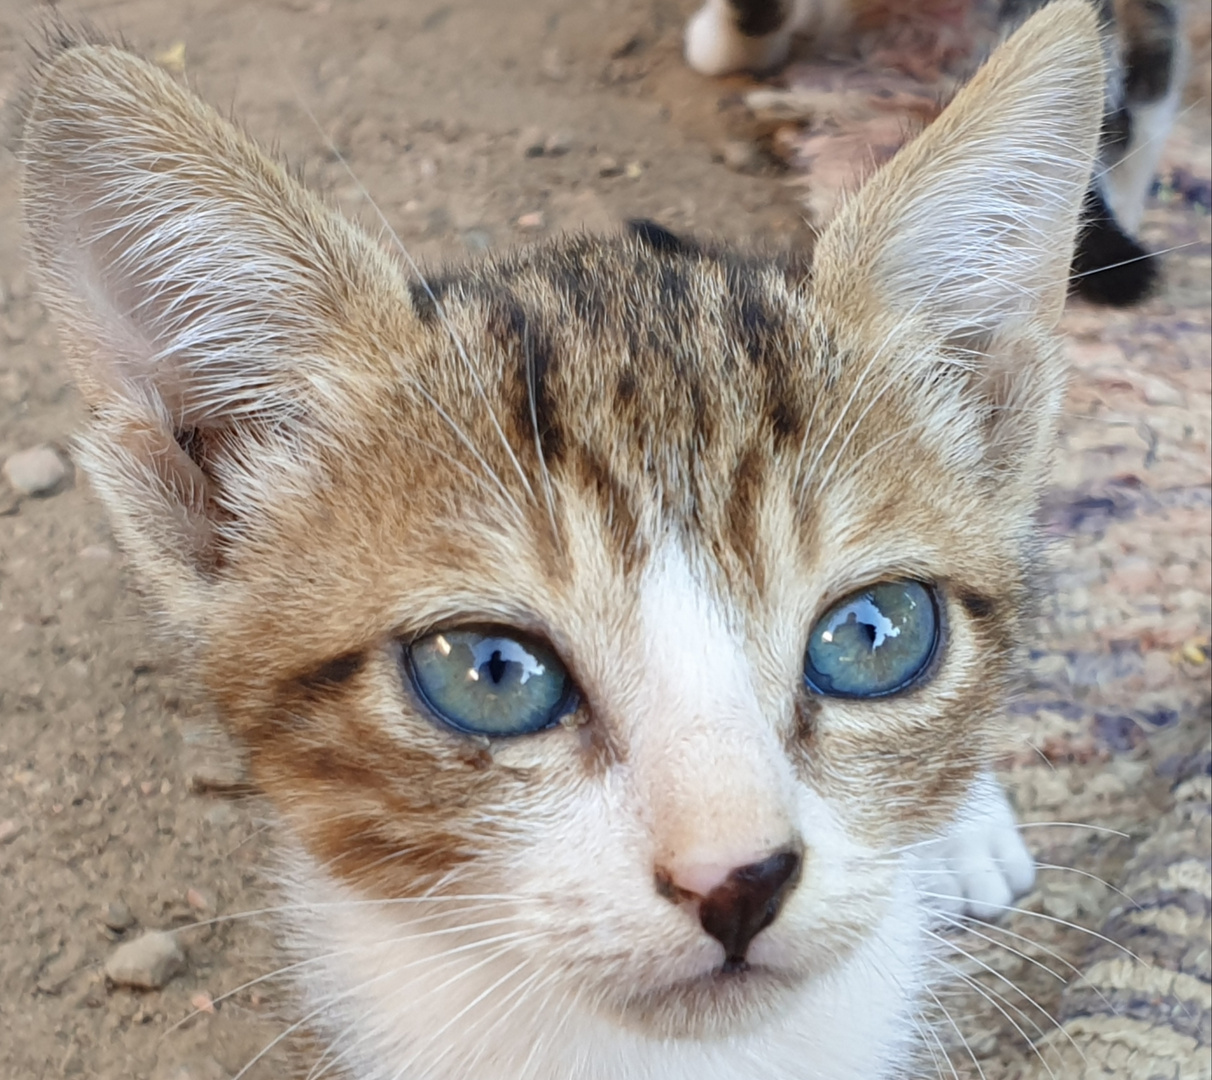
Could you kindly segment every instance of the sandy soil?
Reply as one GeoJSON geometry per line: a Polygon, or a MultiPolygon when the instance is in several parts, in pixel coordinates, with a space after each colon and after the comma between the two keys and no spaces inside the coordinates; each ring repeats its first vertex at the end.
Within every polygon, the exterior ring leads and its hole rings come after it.
{"type": "MultiPolygon", "coordinates": [[[[129,577],[88,488],[71,474],[51,498],[22,499],[0,486],[0,1078],[96,1077],[100,1080],[225,1080],[251,1064],[247,1077],[280,1077],[291,1006],[277,981],[254,981],[274,970],[272,930],[252,913],[274,902],[262,874],[269,844],[257,799],[241,790],[239,771],[142,620],[129,577]],[[189,963],[163,990],[144,994],[108,987],[100,969],[118,942],[146,928],[178,928],[189,963]]],[[[105,28],[121,30],[143,52],[183,66],[194,85],[300,167],[309,183],[373,226],[363,186],[413,255],[430,263],[516,243],[562,228],[612,229],[625,217],[650,216],[672,227],[777,247],[804,243],[803,187],[744,149],[752,128],[740,100],[744,81],[704,82],[683,69],[677,52],[688,0],[534,0],[524,5],[491,0],[282,0],[271,2],[119,0],[78,5],[105,28]]],[[[1109,822],[1129,834],[1123,840],[1072,830],[1038,843],[1047,860],[1112,877],[1165,794],[1153,777],[1153,731],[1197,723],[1206,693],[1209,572],[1209,232],[1206,214],[1181,202],[1150,212],[1154,243],[1175,245],[1166,292],[1140,313],[1116,316],[1075,308],[1067,324],[1079,373],[1064,437],[1066,450],[1046,523],[1058,538],[1053,596],[1041,624],[1020,736],[1045,752],[1010,757],[1029,818],[1109,822]]],[[[14,160],[0,154],[0,458],[41,443],[66,450],[81,413],[21,260],[14,160]]],[[[1093,925],[1104,901],[1082,877],[1046,881],[1025,908],[1093,925]]],[[[0,108],[12,102],[32,5],[0,0],[0,108]]],[[[977,1057],[1010,1059],[1019,1045],[986,1005],[963,1022],[977,1057]]],[[[1197,113],[1175,159],[1208,177],[1206,121],[1197,113]]],[[[1082,940],[1044,942],[1077,958],[1082,940]]],[[[1027,982],[1032,972],[1013,962],[998,969],[1027,982]]],[[[1047,1006],[1051,989],[1028,989],[1047,1006]]]]}

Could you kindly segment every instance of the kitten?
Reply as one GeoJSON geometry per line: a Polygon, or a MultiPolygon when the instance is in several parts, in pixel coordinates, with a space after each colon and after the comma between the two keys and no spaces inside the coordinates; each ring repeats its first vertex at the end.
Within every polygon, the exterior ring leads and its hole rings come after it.
{"type": "MultiPolygon", "coordinates": [[[[1072,266],[1072,286],[1082,297],[1100,303],[1125,306],[1142,300],[1157,286],[1157,261],[1136,239],[1160,156],[1180,104],[1184,51],[1177,0],[1097,0],[1108,62],[1101,144],[1096,172],[1086,197],[1085,219],[1072,266]]],[[[858,28],[888,19],[888,0],[708,0],[687,24],[685,42],[686,61],[696,70],[712,76],[741,71],[765,72],[786,61],[795,35],[806,35],[820,48],[836,47],[858,28]]],[[[1050,0],[999,0],[997,19],[1002,28],[1013,27],[1050,0]]],[[[891,8],[905,13],[919,9],[929,19],[932,8],[956,8],[955,0],[919,0],[891,8]]]]}
{"type": "Polygon", "coordinates": [[[1083,0],[1058,0],[1006,43],[933,125],[846,203],[809,258],[780,262],[691,243],[644,222],[613,238],[567,237],[425,280],[307,192],[238,130],[159,70],[114,45],[56,24],[29,88],[23,144],[25,212],[33,261],[91,416],[78,453],[142,582],[280,815],[289,935],[303,957],[300,1020],[325,1048],[324,1070],[365,1080],[575,1078],[874,1080],[913,1074],[928,1020],[931,922],[937,902],[996,913],[1033,875],[1004,797],[985,771],[1027,594],[1035,507],[1066,377],[1055,328],[1098,138],[1104,74],[1097,19],[1083,0]]]}

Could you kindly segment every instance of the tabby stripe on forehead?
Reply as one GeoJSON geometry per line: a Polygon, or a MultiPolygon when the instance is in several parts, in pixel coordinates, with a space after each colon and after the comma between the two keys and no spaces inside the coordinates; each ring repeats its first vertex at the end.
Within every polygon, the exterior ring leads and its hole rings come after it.
{"type": "Polygon", "coordinates": [[[760,447],[752,446],[745,450],[735,468],[732,489],[726,505],[726,523],[729,543],[748,568],[755,586],[760,590],[765,587],[765,568],[760,541],[759,520],[764,481],[767,475],[768,457],[760,447]]]}
{"type": "Polygon", "coordinates": [[[784,330],[785,320],[781,313],[774,311],[771,307],[765,285],[761,280],[757,268],[731,260],[725,267],[725,282],[731,305],[730,316],[731,330],[742,344],[746,354],[754,365],[766,367],[778,359],[774,350],[778,336],[784,330]]]}
{"type": "Polygon", "coordinates": [[[551,391],[550,382],[555,364],[554,346],[550,334],[539,319],[527,312],[516,295],[509,290],[502,290],[492,297],[485,330],[498,340],[506,354],[515,358],[513,399],[516,435],[522,445],[532,446],[537,435],[541,455],[548,466],[560,459],[564,449],[564,437],[558,422],[558,406],[551,391]]]}
{"type": "Polygon", "coordinates": [[[409,282],[408,290],[415,314],[424,326],[431,326],[438,321],[439,312],[438,308],[449,283],[437,278],[409,282]]]}
{"type": "Polygon", "coordinates": [[[582,448],[574,459],[579,478],[586,491],[596,498],[605,529],[604,535],[609,537],[626,573],[632,573],[640,567],[646,554],[644,541],[639,532],[639,514],[634,495],[615,473],[606,459],[587,448],[582,448]]]}

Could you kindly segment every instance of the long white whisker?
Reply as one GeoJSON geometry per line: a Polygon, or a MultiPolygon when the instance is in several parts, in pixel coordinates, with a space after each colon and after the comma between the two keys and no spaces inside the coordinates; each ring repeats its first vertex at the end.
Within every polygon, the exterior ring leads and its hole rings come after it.
{"type": "MultiPolygon", "coordinates": [[[[999,905],[985,901],[986,906],[995,909],[1035,918],[1081,932],[1110,945],[1138,963],[1145,964],[1142,959],[1120,943],[1106,936],[1074,922],[1013,905],[999,905]]],[[[964,903],[966,898],[922,890],[920,895],[953,903],[964,903]]]]}
{"type": "Polygon", "coordinates": [[[1033,1049],[1052,1080],[1058,1079],[1042,1053],[1035,1045],[1034,1041],[1014,1019],[1003,1005],[1003,1002],[1017,1013],[1036,1030],[1038,1036],[1043,1037],[1043,1029],[1028,1018],[1020,1010],[1006,1002],[1002,995],[983,986],[975,979],[947,964],[940,958],[936,958],[943,967],[961,980],[999,1012],[1021,1038],[1027,1046],[1033,1049]]]}

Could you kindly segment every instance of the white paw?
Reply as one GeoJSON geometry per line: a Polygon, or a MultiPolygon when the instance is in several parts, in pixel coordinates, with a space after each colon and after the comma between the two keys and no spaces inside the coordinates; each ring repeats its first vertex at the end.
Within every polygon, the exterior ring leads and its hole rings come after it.
{"type": "Polygon", "coordinates": [[[759,73],[779,66],[788,56],[792,35],[788,27],[763,37],[748,37],[738,30],[725,0],[708,0],[688,21],[685,34],[685,56],[690,68],[704,75],[719,76],[744,71],[759,73]]]}
{"type": "Polygon", "coordinates": [[[971,795],[949,831],[920,850],[915,875],[919,889],[932,908],[949,913],[962,913],[991,920],[1004,912],[1017,897],[1030,890],[1035,880],[1035,863],[1020,836],[1011,807],[997,782],[990,775],[982,774],[975,783],[971,795]]]}

